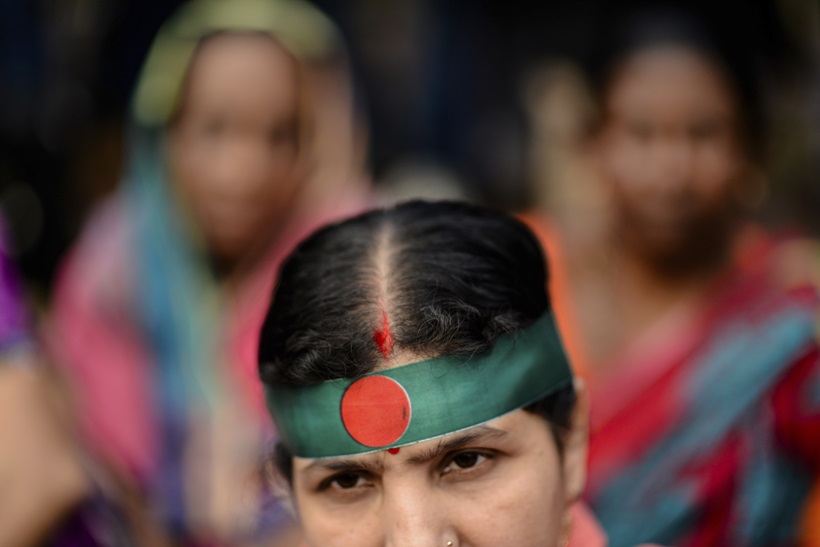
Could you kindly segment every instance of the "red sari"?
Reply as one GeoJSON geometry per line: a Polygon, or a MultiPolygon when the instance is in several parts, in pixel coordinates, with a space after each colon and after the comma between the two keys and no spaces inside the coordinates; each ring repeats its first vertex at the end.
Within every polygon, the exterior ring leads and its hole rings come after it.
{"type": "Polygon", "coordinates": [[[589,484],[586,497],[616,547],[649,541],[685,547],[716,545],[751,546],[796,545],[803,508],[820,463],[820,359],[816,339],[817,295],[810,287],[786,292],[775,286],[764,273],[736,271],[714,292],[710,307],[693,321],[667,329],[659,328],[636,340],[589,383],[592,404],[589,484]]]}

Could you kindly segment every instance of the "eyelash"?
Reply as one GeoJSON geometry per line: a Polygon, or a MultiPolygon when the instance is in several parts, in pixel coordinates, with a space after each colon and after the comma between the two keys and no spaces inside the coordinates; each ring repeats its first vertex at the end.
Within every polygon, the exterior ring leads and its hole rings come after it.
{"type": "Polygon", "coordinates": [[[474,472],[488,462],[495,459],[497,455],[492,452],[484,450],[466,450],[449,455],[443,462],[442,469],[442,474],[458,473],[463,474],[468,474],[474,472]],[[476,456],[477,460],[474,464],[468,467],[458,467],[454,469],[449,469],[453,464],[458,465],[455,460],[464,455],[476,456]],[[484,458],[483,462],[477,458],[484,458]]]}
{"type": "Polygon", "coordinates": [[[348,488],[333,488],[333,484],[337,482],[341,477],[353,476],[357,477],[357,482],[362,479],[367,480],[369,475],[365,472],[352,470],[350,471],[346,471],[335,474],[325,479],[318,485],[317,490],[319,492],[324,492],[332,489],[339,491],[350,491],[360,487],[359,486],[355,486],[348,488]]]}

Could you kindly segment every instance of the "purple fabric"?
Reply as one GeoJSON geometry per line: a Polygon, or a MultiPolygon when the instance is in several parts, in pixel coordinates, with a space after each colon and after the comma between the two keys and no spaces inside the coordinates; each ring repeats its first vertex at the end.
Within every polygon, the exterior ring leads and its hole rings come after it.
{"type": "Polygon", "coordinates": [[[28,317],[24,306],[20,281],[11,261],[6,234],[5,226],[0,216],[0,350],[7,348],[28,337],[28,317]]]}

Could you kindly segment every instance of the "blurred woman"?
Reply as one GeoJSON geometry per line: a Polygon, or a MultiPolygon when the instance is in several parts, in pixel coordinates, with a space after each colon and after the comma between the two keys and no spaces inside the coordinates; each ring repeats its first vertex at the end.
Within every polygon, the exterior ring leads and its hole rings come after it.
{"type": "MultiPolygon", "coordinates": [[[[343,47],[335,27],[309,4],[294,0],[196,0],[187,4],[161,29],[148,56],[133,99],[129,163],[122,189],[94,215],[61,272],[56,291],[50,334],[53,353],[67,375],[81,419],[84,440],[95,461],[112,472],[128,528],[145,544],[239,544],[266,540],[286,527],[287,518],[253,476],[260,456],[273,434],[263,421],[264,406],[255,375],[255,344],[278,262],[300,236],[320,222],[357,208],[364,198],[357,132],[343,47]]],[[[76,534],[94,535],[94,526],[79,527],[76,534]]]]}
{"type": "Polygon", "coordinates": [[[597,71],[596,86],[602,112],[591,143],[612,213],[612,247],[600,280],[608,289],[595,310],[580,310],[579,317],[598,315],[601,329],[586,331],[588,344],[599,353],[590,370],[591,421],[590,474],[586,496],[616,547],[646,540],[681,546],[732,545],[794,545],[798,537],[802,509],[820,460],[820,369],[816,336],[817,292],[806,286],[784,292],[772,279],[765,253],[744,228],[745,215],[761,196],[759,119],[753,85],[744,69],[744,57],[700,22],[681,13],[657,12],[639,15],[614,30],[597,71]]]}

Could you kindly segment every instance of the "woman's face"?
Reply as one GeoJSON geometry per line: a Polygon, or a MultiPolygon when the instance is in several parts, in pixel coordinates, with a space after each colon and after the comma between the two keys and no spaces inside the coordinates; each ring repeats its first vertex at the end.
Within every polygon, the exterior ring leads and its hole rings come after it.
{"type": "Polygon", "coordinates": [[[293,497],[308,545],[318,547],[446,546],[450,540],[455,547],[493,547],[504,545],[540,547],[556,545],[565,532],[567,506],[579,496],[585,479],[586,449],[586,428],[578,421],[585,418],[585,400],[582,396],[575,408],[576,419],[562,456],[558,451],[550,426],[539,415],[519,410],[478,426],[436,439],[402,447],[396,454],[386,451],[362,455],[324,459],[293,458],[293,497]]]}
{"type": "Polygon", "coordinates": [[[621,235],[642,253],[654,254],[695,247],[726,224],[741,191],[746,160],[738,129],[738,115],[735,98],[726,80],[717,67],[703,56],[689,50],[672,46],[649,49],[632,55],[618,68],[606,93],[603,124],[597,142],[602,175],[612,193],[621,235]]]}
{"type": "Polygon", "coordinates": [[[198,49],[187,80],[181,107],[170,133],[171,170],[179,192],[216,258],[231,263],[270,239],[287,215],[298,189],[299,87],[295,61],[269,38],[255,35],[225,35],[209,39],[198,49]]]}

